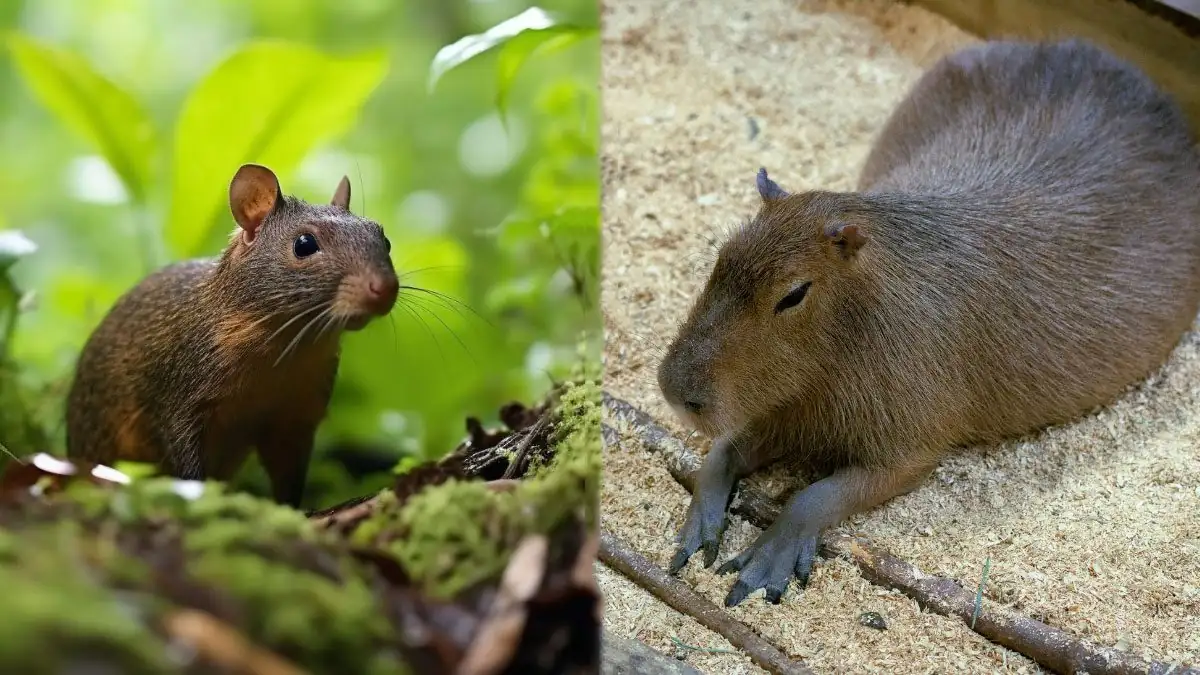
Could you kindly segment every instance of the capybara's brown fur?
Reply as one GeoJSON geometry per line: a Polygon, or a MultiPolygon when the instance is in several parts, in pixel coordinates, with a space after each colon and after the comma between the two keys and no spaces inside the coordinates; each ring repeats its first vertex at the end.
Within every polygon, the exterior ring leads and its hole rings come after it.
{"type": "Polygon", "coordinates": [[[330,205],[314,205],[282,194],[274,173],[259,165],[244,165],[230,184],[230,206],[238,227],[220,258],[175,263],[148,276],[118,301],[89,338],[79,360],[66,408],[68,456],[105,463],[123,460],[154,462],[169,474],[185,479],[230,479],[255,447],[277,500],[294,506],[301,501],[316,427],[324,418],[338,367],[340,333],[361,328],[374,317],[391,311],[399,284],[389,254],[390,246],[379,225],[349,212],[350,183],[343,177],[330,205]]]}
{"type": "Polygon", "coordinates": [[[777,601],[793,572],[806,579],[818,530],[915,487],[951,447],[1010,438],[1073,419],[1112,399],[1161,365],[1200,309],[1200,155],[1181,109],[1134,67],[1090,44],[1075,40],[1050,43],[992,42],[947,56],[922,77],[888,120],[865,164],[856,193],[787,193],[761,170],[757,183],[764,202],[757,216],[723,244],[709,280],[661,365],[658,378],[665,397],[686,421],[715,439],[672,568],[678,570],[699,547],[712,564],[730,491],[739,477],[787,453],[801,453],[830,467],[831,475],[794,495],[785,515],[750,549],[724,566],[742,573],[727,601],[735,603],[760,586],[777,601]]]}

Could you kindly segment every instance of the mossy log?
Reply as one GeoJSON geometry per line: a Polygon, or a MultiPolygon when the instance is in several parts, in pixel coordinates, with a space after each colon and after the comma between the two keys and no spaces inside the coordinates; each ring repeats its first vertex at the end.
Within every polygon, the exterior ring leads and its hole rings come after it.
{"type": "Polygon", "coordinates": [[[538,407],[509,406],[503,416],[510,429],[486,432],[473,423],[471,438],[443,460],[419,466],[397,477],[393,488],[308,515],[211,483],[192,483],[160,478],[133,481],[109,467],[71,463],[42,454],[9,464],[0,482],[0,672],[55,675],[67,673],[290,675],[304,673],[593,673],[599,669],[600,595],[593,576],[600,463],[600,392],[594,380],[562,384],[538,407]]]}

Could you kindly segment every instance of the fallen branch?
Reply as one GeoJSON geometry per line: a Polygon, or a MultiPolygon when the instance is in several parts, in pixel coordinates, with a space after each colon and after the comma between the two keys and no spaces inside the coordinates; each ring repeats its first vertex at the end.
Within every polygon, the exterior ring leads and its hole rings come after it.
{"type": "MultiPolygon", "coordinates": [[[[378,507],[381,496],[377,494],[373,496],[359,497],[333,507],[321,511],[311,512],[307,516],[314,525],[320,528],[326,528],[347,527],[351,529],[360,522],[370,517],[378,507]]],[[[516,478],[502,478],[484,482],[489,490],[497,492],[506,492],[515,489],[520,480],[516,478]]]]}
{"type": "Polygon", "coordinates": [[[685,583],[668,575],[650,561],[634,551],[611,533],[601,532],[600,561],[624,575],[677,611],[694,618],[703,626],[720,634],[732,644],[746,653],[759,666],[778,675],[812,675],[812,671],[802,664],[791,659],[784,653],[744,624],[732,618],[718,606],[697,593],[685,583]]]}
{"type": "MultiPolygon", "coordinates": [[[[859,538],[828,531],[820,537],[821,553],[828,558],[840,556],[854,563],[865,578],[873,583],[900,591],[928,610],[961,620],[974,631],[994,642],[1029,657],[1044,667],[1059,673],[1086,673],[1098,675],[1200,675],[1200,671],[1191,666],[1147,661],[1135,655],[1073,636],[1064,631],[998,606],[983,605],[971,626],[975,610],[975,595],[951,579],[928,575],[913,565],[859,538]]],[[[694,474],[701,464],[700,456],[641,410],[604,392],[604,406],[609,416],[603,430],[606,447],[620,442],[620,435],[612,423],[618,420],[632,429],[640,443],[663,456],[671,475],[690,492],[694,486],[694,474]]],[[[754,487],[742,485],[730,510],[763,530],[776,519],[782,509],[780,504],[754,487]]]]}

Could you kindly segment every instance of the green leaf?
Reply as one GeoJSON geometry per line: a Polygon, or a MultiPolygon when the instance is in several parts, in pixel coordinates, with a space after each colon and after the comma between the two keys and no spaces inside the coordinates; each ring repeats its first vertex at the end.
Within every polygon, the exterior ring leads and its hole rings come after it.
{"type": "Polygon", "coordinates": [[[18,230],[0,231],[0,327],[0,359],[7,356],[17,321],[19,310],[20,294],[8,274],[8,270],[19,259],[37,251],[37,246],[18,230]]]}
{"type": "Polygon", "coordinates": [[[37,251],[37,245],[26,237],[22,232],[15,230],[0,231],[0,274],[4,274],[20,258],[31,254],[37,251]]]}
{"type": "Polygon", "coordinates": [[[564,25],[558,25],[547,28],[527,30],[509,40],[501,50],[498,56],[496,106],[503,120],[506,114],[508,94],[519,71],[528,60],[536,55],[546,55],[566,48],[597,33],[596,29],[583,27],[564,25]]]}
{"type": "Polygon", "coordinates": [[[530,7],[519,14],[497,24],[483,33],[465,36],[457,41],[440,49],[433,59],[430,66],[428,88],[432,92],[438,82],[447,72],[527,31],[541,31],[552,28],[560,24],[557,18],[538,7],[530,7]]]}
{"type": "Polygon", "coordinates": [[[206,76],[189,95],[176,127],[172,195],[166,238],[173,254],[180,257],[198,256],[213,223],[227,197],[229,181],[242,163],[252,162],[267,165],[279,175],[291,171],[316,144],[342,135],[355,121],[359,111],[384,78],[388,67],[386,52],[379,49],[347,56],[334,56],[303,45],[274,41],[254,42],[231,55],[206,76]]]}
{"type": "Polygon", "coordinates": [[[562,210],[551,219],[547,236],[551,239],[572,279],[576,291],[587,307],[597,298],[596,288],[599,278],[600,261],[599,256],[600,224],[599,209],[594,207],[569,207],[562,210]]]}
{"type": "Polygon", "coordinates": [[[19,73],[40,103],[57,116],[61,123],[94,147],[109,163],[135,202],[144,201],[151,179],[151,166],[158,148],[157,132],[147,113],[131,95],[91,68],[86,61],[74,53],[36,41],[17,33],[10,33],[7,40],[19,73]]]}
{"type": "Polygon", "coordinates": [[[158,467],[151,463],[123,461],[118,461],[114,468],[127,476],[133,480],[143,479],[153,477],[158,471],[158,467]]]}

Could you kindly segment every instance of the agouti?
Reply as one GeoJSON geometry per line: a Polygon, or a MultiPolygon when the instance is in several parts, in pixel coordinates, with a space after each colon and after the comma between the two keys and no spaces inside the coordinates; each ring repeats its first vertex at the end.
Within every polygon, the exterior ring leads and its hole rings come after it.
{"type": "Polygon", "coordinates": [[[954,446],[1001,441],[1071,420],[1104,403],[1160,367],[1200,308],[1200,157],[1183,111],[1135,67],[1083,41],[1045,43],[993,42],[947,56],[926,73],[894,111],[868,157],[856,192],[811,191],[791,195],[760,170],[757,185],[763,203],[756,217],[724,243],[707,284],[660,366],[659,381],[665,397],[688,423],[716,439],[701,471],[671,570],[676,572],[700,549],[706,565],[714,563],[731,493],[740,478],[785,454],[799,455],[826,469],[828,475],[794,494],[782,514],[749,549],[725,563],[720,571],[740,573],[725,602],[735,604],[760,587],[777,603],[794,574],[804,583],[809,576],[820,531],[918,486],[954,446]]]}
{"type": "Polygon", "coordinates": [[[350,181],[343,176],[329,205],[315,205],[283,194],[273,171],[249,163],[238,170],[229,187],[230,208],[237,227],[220,258],[178,262],[151,274],[118,300],[87,341],[77,365],[66,408],[68,456],[104,463],[125,460],[155,463],[166,473],[179,478],[229,480],[256,447],[276,500],[296,507],[302,498],[315,433],[327,409],[338,366],[340,334],[345,330],[358,330],[393,308],[400,285],[390,258],[390,244],[379,224],[350,213],[350,181]]]}

